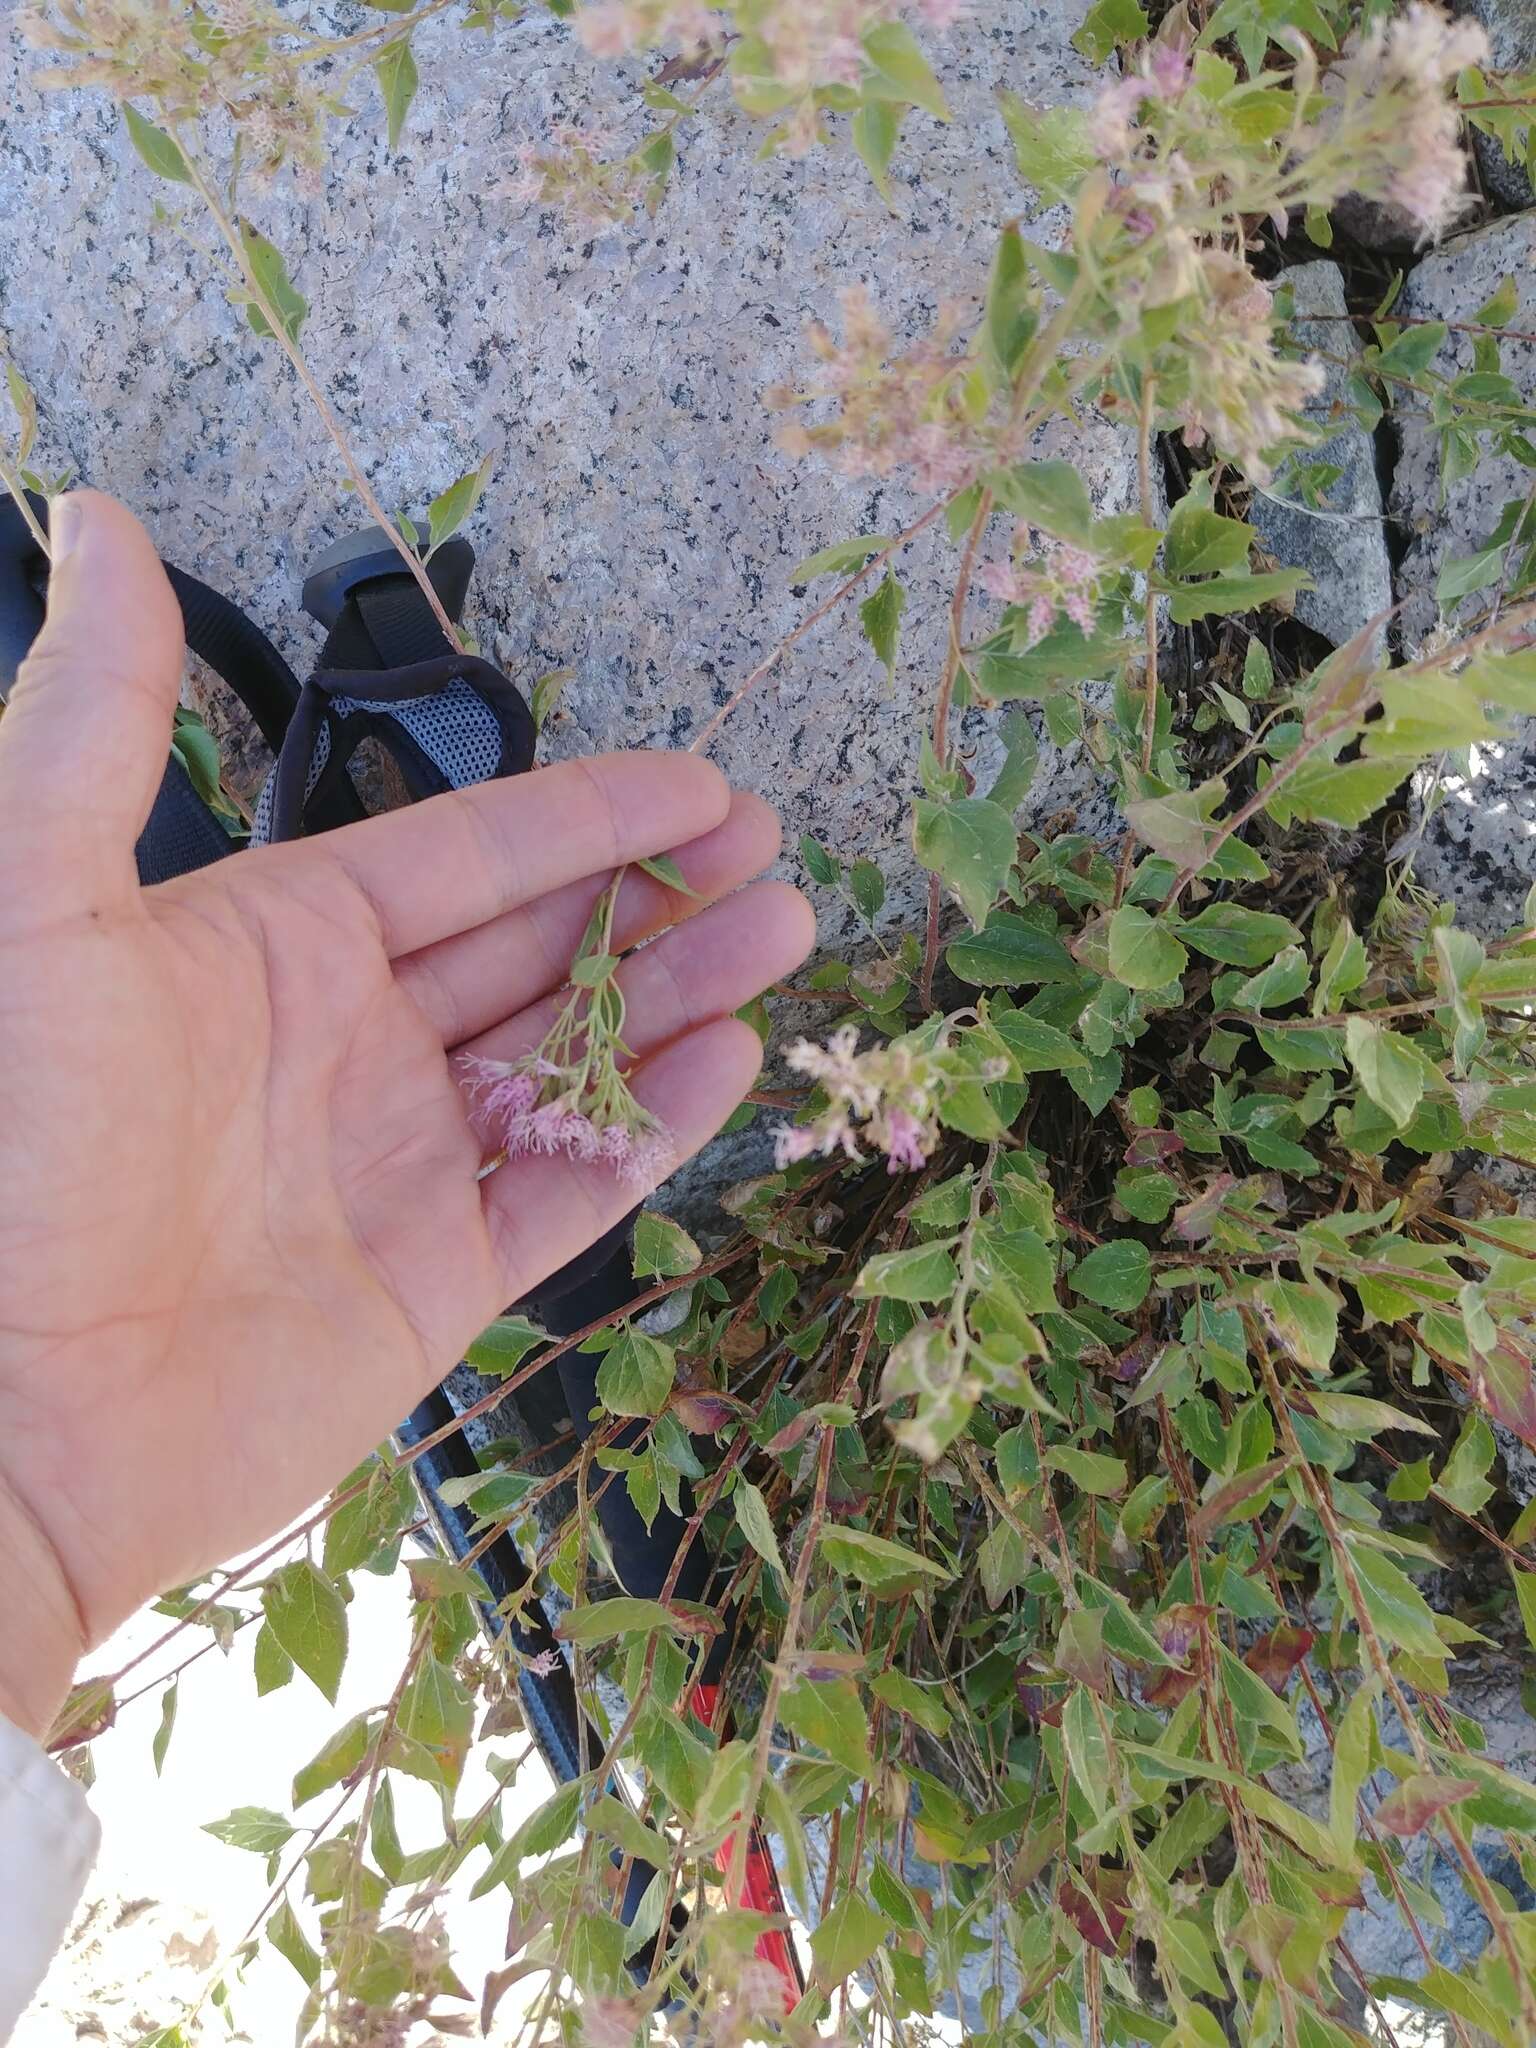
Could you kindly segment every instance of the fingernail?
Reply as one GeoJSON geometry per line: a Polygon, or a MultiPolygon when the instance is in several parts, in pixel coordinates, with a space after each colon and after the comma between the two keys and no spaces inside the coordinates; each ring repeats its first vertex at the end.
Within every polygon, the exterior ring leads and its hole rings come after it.
{"type": "Polygon", "coordinates": [[[75,496],[62,496],[51,501],[49,509],[49,530],[51,565],[55,570],[66,560],[77,545],[83,525],[84,508],[75,496]]]}

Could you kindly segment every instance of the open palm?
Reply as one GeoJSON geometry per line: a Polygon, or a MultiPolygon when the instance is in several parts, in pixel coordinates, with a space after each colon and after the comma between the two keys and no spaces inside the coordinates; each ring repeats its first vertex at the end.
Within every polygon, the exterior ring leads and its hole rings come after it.
{"type": "Polygon", "coordinates": [[[618,863],[671,849],[695,897],[634,874],[621,888],[617,940],[632,945],[695,912],[625,964],[636,1096],[664,1122],[680,1160],[710,1136],[752,1081],[757,1038],[728,1014],[804,957],[813,923],[796,891],[766,882],[718,902],[774,856],[778,827],[768,809],[686,755],[615,755],[482,786],[312,840],[248,853],[152,891],[138,888],[132,851],[161,774],[182,659],[180,616],[147,536],[113,501],[84,492],[58,506],[49,620],[0,728],[0,1547],[20,1622],[0,1652],[0,1709],[26,1725],[46,1721],[79,1654],[144,1599],[278,1528],[391,1429],[499,1309],[562,1265],[620,1217],[635,1195],[602,1166],[523,1158],[487,1177],[454,1068],[458,1050],[514,1055],[541,1039],[593,902],[618,863]]]}

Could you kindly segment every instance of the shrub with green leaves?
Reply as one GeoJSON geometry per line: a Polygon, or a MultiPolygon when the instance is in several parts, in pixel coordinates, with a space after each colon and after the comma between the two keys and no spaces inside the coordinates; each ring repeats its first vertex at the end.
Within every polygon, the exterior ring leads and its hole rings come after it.
{"type": "MultiPolygon", "coordinates": [[[[940,2017],[987,2042],[1329,2048],[1394,2039],[1389,2002],[1418,2006],[1461,2048],[1536,2040],[1536,1915],[1491,1870],[1535,1884],[1536,1789],[1492,1759],[1458,1678],[1536,1639],[1536,1511],[1513,1494],[1520,1455],[1536,1447],[1536,1225],[1510,1190],[1536,1161],[1536,915],[1495,941],[1460,927],[1391,851],[1445,756],[1498,741],[1536,707],[1530,500],[1492,514],[1486,544],[1441,575],[1442,633],[1392,653],[1381,620],[1320,661],[1284,619],[1302,575],[1256,554],[1250,492],[1284,488],[1321,375],[1292,345],[1257,248],[1359,192],[1442,231],[1464,203],[1459,94],[1473,121],[1524,149],[1530,81],[1492,75],[1472,25],[1340,0],[1227,0],[1150,19],[1136,0],[1095,0],[1078,45],[1110,69],[1092,109],[999,109],[1014,149],[983,313],[901,350],[864,294],[811,336],[805,387],[772,393],[789,449],[915,490],[920,508],[898,534],[840,541],[794,572],[849,600],[882,663],[901,659],[906,544],[942,524],[954,550],[947,646],[911,756],[913,854],[930,878],[926,923],[810,977],[825,1025],[790,1049],[774,1169],[732,1190],[708,1256],[675,1221],[647,1212],[636,1235],[648,1309],[556,1345],[512,1316],[473,1352],[491,1406],[572,1343],[598,1354],[603,1425],[552,1474],[495,1452],[456,1492],[569,1602],[560,1630],[610,1751],[506,1833],[498,1796],[452,1817],[466,1755],[515,1727],[510,1649],[482,1642],[465,1569],[413,1559],[411,1659],[390,1702],[343,1725],[294,1782],[297,1818],[238,1805],[214,1831],[272,1863],[266,1935],[311,1986],[303,2026],[336,2042],[459,2010],[438,1890],[461,1872],[512,1899],[510,1954],[483,2007],[533,1983],[532,2031],[608,2043],[697,2025],[713,2039],[930,2038],[940,2017]],[[707,1612],[628,1595],[607,1576],[593,1502],[620,1487],[649,1522],[687,1486],[744,1618],[727,1683],[734,1733],[704,1729],[686,1703],[707,1612]],[[1089,747],[1124,822],[1115,840],[1020,828],[1042,730],[1089,747]],[[810,1990],[786,2019],[738,1890],[750,1814],[766,1826],[807,1945],[810,1990]],[[1060,448],[1090,407],[1123,424],[1139,458],[1139,504],[1106,516],[1060,448]],[[1412,1987],[1373,1978],[1354,1947],[1364,1904],[1407,1928],[1424,1967],[1412,1987]],[[1423,1853],[1431,1842],[1487,1922],[1480,1953],[1447,1951],[1423,1853]],[[955,737],[961,710],[1008,706],[1002,768],[980,789],[955,737]],[[393,1810],[401,1774],[440,1788],[444,1830],[407,1852],[393,1810]],[[1021,184],[1073,216],[1051,249],[1016,225],[1021,184]],[[658,1873],[629,1929],[614,1915],[614,1857],[658,1873]],[[629,1964],[683,1902],[688,1927],[637,1980],[629,1964]],[[1168,504],[1158,451],[1173,436],[1185,486],[1168,504]],[[578,1511],[554,1528],[537,1510],[574,1482],[578,1511]]],[[[438,0],[328,42],[264,5],[65,0],[36,18],[76,79],[116,90],[149,170],[200,195],[220,231],[250,323],[297,367],[305,301],[227,181],[319,162],[334,62],[374,65],[394,138],[417,85],[409,34],[438,0]],[[212,171],[208,122],[241,138],[234,162],[212,171]]],[[[574,10],[593,52],[663,52],[643,91],[660,124],[637,158],[615,166],[579,134],[525,165],[530,188],[602,216],[662,200],[674,127],[722,90],[769,123],[768,148],[850,145],[881,184],[907,108],[944,109],[920,36],[971,32],[955,8],[880,0],[743,0],[721,11],[612,0],[574,10]]],[[[386,1447],[313,1518],[321,1550],[162,1603],[185,1626],[254,1631],[260,1690],[306,1678],[335,1698],[352,1573],[393,1568],[417,1509],[403,1456],[386,1447]]],[[[1443,371],[1444,325],[1393,322],[1394,284],[1370,316],[1349,396],[1367,427],[1401,403],[1429,412],[1452,481],[1492,448],[1531,463],[1531,408],[1499,363],[1512,285],[1478,313],[1473,372],[1443,371]]],[[[804,867],[875,925],[887,877],[809,838],[804,867]]],[[[474,511],[483,467],[433,505],[432,543],[474,511]]],[[[103,1681],[75,1700],[77,1740],[112,1709],[103,1681]]],[[[613,966],[599,930],[573,986],[599,989],[613,966]]]]}

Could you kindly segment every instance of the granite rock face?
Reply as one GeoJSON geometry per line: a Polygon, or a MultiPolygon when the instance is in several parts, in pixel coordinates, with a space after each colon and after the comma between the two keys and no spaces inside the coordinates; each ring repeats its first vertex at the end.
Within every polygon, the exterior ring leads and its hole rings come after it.
{"type": "MultiPolygon", "coordinates": [[[[311,303],[305,347],[386,505],[413,507],[491,452],[495,473],[470,533],[479,554],[472,619],[484,648],[524,684],[556,666],[574,669],[547,752],[686,745],[753,666],[831,586],[795,586],[792,568],[821,546],[863,531],[897,532],[926,502],[898,482],[850,480],[779,452],[761,393],[807,379],[806,322],[838,323],[837,292],[865,284],[902,342],[925,332],[941,300],[978,306],[998,228],[1024,201],[995,99],[1003,84],[1044,105],[1084,97],[1092,72],[1067,41],[1080,13],[1047,0],[997,0],[934,47],[955,122],[911,115],[888,209],[847,149],[754,161],[764,131],[719,97],[719,116],[685,124],[672,186],[656,215],[596,232],[514,197],[517,145],[573,120],[635,142],[643,132],[636,72],[588,60],[561,24],[532,16],[484,40],[433,20],[415,42],[423,84],[399,153],[388,155],[371,83],[361,84],[322,196],[301,207],[282,188],[257,209],[311,303]]],[[[151,205],[180,198],[138,163],[113,107],[98,95],[40,94],[28,81],[36,59],[9,43],[0,97],[0,320],[45,409],[45,457],[126,498],[146,518],[164,552],[246,604],[300,665],[316,642],[296,603],[306,561],[358,520],[328,443],[287,367],[226,302],[199,222],[189,240],[151,221],[151,205]]],[[[932,703],[954,552],[931,532],[898,565],[910,597],[894,688],[860,636],[852,608],[816,629],[734,715],[711,751],[724,771],[782,807],[789,841],[811,827],[842,854],[881,861],[891,886],[886,919],[909,917],[923,888],[905,838],[920,723],[932,703]]],[[[1087,756],[1042,744],[1042,808],[1103,830],[1110,814],[1087,756]]],[[[1128,504],[1134,463],[1120,436],[1089,422],[1069,447],[1105,510],[1128,504]]],[[[854,930],[822,892],[825,944],[840,946],[854,930]]],[[[991,721],[971,715],[964,736],[988,772],[991,721]]]]}
{"type": "MultiPolygon", "coordinates": [[[[1421,791],[1416,876],[1428,889],[1455,902],[1465,923],[1491,936],[1506,930],[1520,917],[1524,898],[1536,874],[1536,721],[1517,720],[1514,738],[1447,765],[1432,799],[1421,791]]],[[[1437,437],[1424,418],[1399,414],[1399,451],[1391,496],[1390,515],[1408,543],[1396,577],[1404,648],[1415,651],[1437,625],[1436,580],[1443,562],[1471,556],[1484,541],[1508,501],[1525,499],[1531,476],[1514,458],[1490,456],[1442,495],[1437,437]]],[[[1420,318],[1467,322],[1508,276],[1514,277],[1519,304],[1510,326],[1526,331],[1536,324],[1536,213],[1504,218],[1450,242],[1424,258],[1407,280],[1398,310],[1420,318]]],[[[1527,392],[1536,391],[1536,345],[1506,340],[1501,349],[1502,368],[1527,392]]],[[[1453,332],[1437,363],[1442,370],[1471,368],[1472,337],[1453,332]]]]}
{"type": "Polygon", "coordinates": [[[1279,469],[1270,495],[1254,495],[1250,517],[1266,547],[1282,565],[1306,569],[1314,587],[1296,595],[1294,617],[1337,647],[1392,604],[1392,588],[1374,443],[1349,410],[1348,379],[1361,345],[1347,312],[1342,275],[1334,262],[1320,260],[1285,270],[1277,282],[1290,288],[1296,313],[1290,330],[1297,343],[1322,359],[1328,383],[1309,408],[1309,415],[1319,427],[1340,419],[1339,429],[1303,453],[1300,464],[1325,464],[1342,472],[1326,489],[1317,508],[1300,500],[1295,459],[1279,469]]]}
{"type": "MultiPolygon", "coordinates": [[[[1536,65],[1536,0],[1459,0],[1453,11],[1477,18],[1488,34],[1490,66],[1496,70],[1524,70],[1536,65]]],[[[1505,211],[1516,211],[1531,206],[1533,198],[1530,180],[1524,168],[1511,160],[1499,143],[1492,137],[1473,130],[1473,139],[1482,185],[1492,200],[1505,211]]]]}

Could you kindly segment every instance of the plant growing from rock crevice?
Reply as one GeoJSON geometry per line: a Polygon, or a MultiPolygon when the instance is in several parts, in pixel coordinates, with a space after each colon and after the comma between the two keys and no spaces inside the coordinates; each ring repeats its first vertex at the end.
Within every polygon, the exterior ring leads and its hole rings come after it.
{"type": "MultiPolygon", "coordinates": [[[[1084,45],[1121,63],[1092,110],[1002,108],[1023,182],[1073,215],[1057,249],[1027,239],[1012,185],[978,323],[950,314],[903,352],[863,294],[811,338],[804,386],[772,393],[790,449],[919,493],[901,532],[838,540],[794,573],[837,579],[790,641],[855,597],[875,655],[900,662],[906,549],[947,544],[955,561],[944,648],[912,749],[913,853],[931,879],[921,930],[882,934],[877,964],[825,963],[810,979],[826,1028],[795,1049],[775,1168],[730,1193],[733,1233],[706,1257],[675,1222],[645,1215],[636,1242],[649,1300],[558,1345],[509,1316],[474,1349],[489,1411],[566,1348],[596,1353],[604,1423],[551,1474],[492,1453],[459,1493],[573,1603],[561,1624],[581,1681],[616,1679],[626,1704],[585,1773],[506,1834],[496,1794],[407,1851],[394,1814],[397,1782],[423,1778],[451,1811],[481,1704],[487,1743],[512,1731],[510,1651],[482,1644],[463,1568],[415,1561],[411,1660],[389,1701],[343,1726],[294,1783],[296,1810],[333,1795],[321,1824],[238,1808],[219,1830],[273,1861],[267,1935],[311,1986],[304,2024],[336,2041],[456,2010],[437,1892],[461,1871],[513,1898],[512,1955],[482,1993],[487,2015],[520,1979],[539,1983],[531,2031],[627,2041],[676,2012],[725,2041],[837,2028],[918,2038],[965,1993],[986,2040],[1307,2048],[1394,2038],[1348,1919],[1363,1898],[1402,1917],[1426,1965],[1417,1995],[1461,2046],[1536,2038],[1536,1923],[1484,1868],[1499,1838],[1528,1880],[1536,1792],[1489,1757],[1456,1696],[1455,1666],[1536,1631],[1536,1514],[1510,1501],[1499,1446],[1536,1443],[1536,1232],[1481,1160],[1536,1165],[1536,914],[1493,943],[1464,929],[1398,865],[1341,861],[1445,751],[1493,743],[1536,704],[1536,626],[1522,509],[1441,594],[1471,615],[1394,665],[1373,626],[1316,666],[1273,660],[1258,622],[1298,589],[1298,572],[1260,562],[1238,496],[1307,445],[1317,370],[1292,348],[1250,244],[1357,191],[1413,208],[1427,235],[1457,213],[1455,91],[1494,97],[1473,32],[1419,8],[1355,28],[1343,5],[1221,5],[1205,21],[1099,0],[1084,45]],[[594,1505],[620,1487],[648,1522],[687,1485],[747,1620],[729,1680],[739,1734],[715,1736],[686,1711],[691,1648],[712,1617],[612,1591],[594,1554],[594,1505]],[[745,1909],[727,1907],[753,1812],[771,1829],[812,1964],[806,2003],[782,2023],[745,1909]],[[1082,741],[1117,794],[1120,843],[1019,828],[1040,741],[1082,741]],[[1042,438],[1095,408],[1123,423],[1137,450],[1137,506],[1108,515],[1042,438]],[[1441,1956],[1417,1852],[1430,1839],[1450,1858],[1490,1927],[1480,1957],[1441,1956]],[[961,716],[1008,704],[1002,768],[978,789],[961,716]],[[614,1859],[658,1871],[632,1929],[612,1916],[614,1859]],[[1170,509],[1156,488],[1158,438],[1178,435],[1196,474],[1170,509]],[[1442,1554],[1466,1533],[1500,1566],[1460,1596],[1442,1554]],[[638,1984],[628,1963],[683,1900],[699,1908],[638,1984]],[[1171,679],[1166,628],[1195,627],[1202,661],[1171,679]],[[537,1510],[573,1482],[579,1513],[551,1529],[537,1510]]],[[[205,96],[302,168],[327,109],[306,67],[372,60],[398,126],[413,15],[273,57],[273,17],[247,10],[214,48],[195,16],[155,5],[156,50],[97,38],[84,1],[59,19],[98,81],[153,103],[134,135],[153,168],[211,204],[257,327],[297,351],[304,302],[192,147],[205,96]]],[[[706,18],[619,0],[578,17],[594,47],[681,46],[646,91],[670,122],[717,80],[797,147],[841,121],[877,180],[892,159],[899,107],[943,105],[902,9],[747,3],[706,18]]],[[[405,1474],[415,1454],[380,1451],[301,1533],[320,1548],[167,1599],[177,1630],[254,1631],[258,1684],[335,1683],[350,1574],[391,1564],[417,1511],[405,1474]]],[[[1394,401],[1431,408],[1452,465],[1527,431],[1530,410],[1498,366],[1512,295],[1481,309],[1475,382],[1436,371],[1443,333],[1378,312],[1351,394],[1367,418],[1394,401]]],[[[605,901],[576,977],[558,1114],[621,1122],[565,1082],[615,1043],[605,901]]],[[[809,840],[807,870],[880,920],[887,878],[809,840]]],[[[124,1671],[80,1694],[67,1744],[140,1688],[124,1671]]],[[[788,640],[741,678],[697,746],[774,670],[788,640]]],[[[434,512],[430,540],[474,508],[469,479],[434,512]]]]}

